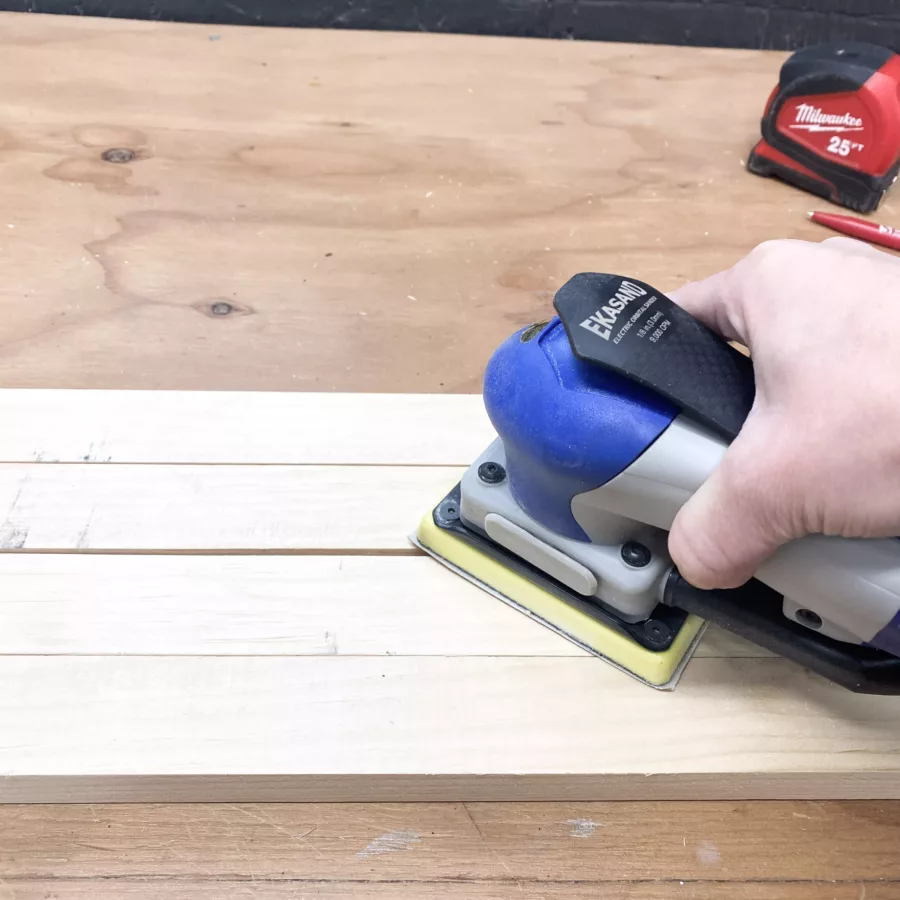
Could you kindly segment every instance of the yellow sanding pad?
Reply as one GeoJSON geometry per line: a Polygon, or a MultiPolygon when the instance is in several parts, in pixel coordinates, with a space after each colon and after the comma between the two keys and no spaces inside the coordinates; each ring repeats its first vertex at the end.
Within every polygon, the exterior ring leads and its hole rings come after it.
{"type": "Polygon", "coordinates": [[[705,630],[706,622],[694,616],[688,616],[670,647],[663,651],[653,651],[642,647],[623,635],[584,613],[453,535],[437,527],[430,512],[422,520],[411,541],[430,555],[471,582],[565,637],[577,645],[654,688],[668,691],[675,687],[682,671],[705,630]]]}

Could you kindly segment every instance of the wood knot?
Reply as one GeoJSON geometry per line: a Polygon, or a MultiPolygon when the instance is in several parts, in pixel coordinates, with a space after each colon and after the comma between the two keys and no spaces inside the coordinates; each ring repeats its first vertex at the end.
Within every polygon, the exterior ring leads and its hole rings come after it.
{"type": "Polygon", "coordinates": [[[127,148],[111,148],[106,150],[102,153],[101,158],[106,162],[118,164],[123,164],[128,163],[134,160],[136,155],[135,151],[127,148]]]}
{"type": "Polygon", "coordinates": [[[255,310],[248,306],[237,303],[231,300],[227,300],[222,298],[215,298],[194,304],[194,308],[211,318],[230,318],[255,314],[255,310]]]}

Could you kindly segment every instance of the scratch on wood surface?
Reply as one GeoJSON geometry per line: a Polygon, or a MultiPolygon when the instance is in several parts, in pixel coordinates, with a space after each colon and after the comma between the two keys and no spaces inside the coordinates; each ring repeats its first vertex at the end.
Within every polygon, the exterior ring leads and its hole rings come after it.
{"type": "Polygon", "coordinates": [[[408,830],[389,832],[376,838],[355,854],[361,858],[367,858],[371,856],[412,849],[413,845],[422,840],[416,832],[408,830]]]}
{"type": "Polygon", "coordinates": [[[77,549],[86,549],[89,545],[89,532],[95,508],[92,506],[84,526],[79,533],[76,544],[77,549]]]}
{"type": "Polygon", "coordinates": [[[293,841],[303,842],[314,852],[317,858],[321,859],[322,855],[316,848],[308,843],[305,839],[317,830],[318,826],[314,825],[304,832],[295,834],[276,822],[270,817],[257,811],[256,813],[245,807],[238,806],[231,804],[225,804],[226,808],[233,810],[259,823],[264,824],[285,835],[293,841]]]}
{"type": "Polygon", "coordinates": [[[72,845],[104,852],[118,852],[118,848],[93,843],[78,841],[72,841],[72,845]]]}
{"type": "Polygon", "coordinates": [[[697,860],[703,865],[714,866],[720,862],[720,854],[718,849],[714,843],[710,841],[702,841],[698,847],[696,854],[697,860]]]}
{"type": "Polygon", "coordinates": [[[166,845],[166,851],[171,853],[175,858],[204,875],[215,878],[217,874],[200,865],[188,856],[171,846],[166,845]]]}
{"type": "Polygon", "coordinates": [[[24,475],[20,483],[15,496],[0,527],[0,548],[10,550],[20,549],[24,548],[28,535],[28,526],[16,520],[17,509],[28,482],[28,476],[24,475]]]}
{"type": "Polygon", "coordinates": [[[509,867],[494,847],[489,844],[476,821],[472,815],[466,803],[462,803],[461,805],[469,820],[472,824],[481,840],[490,851],[500,865],[509,876],[511,878],[516,879],[509,867]]]}
{"type": "Polygon", "coordinates": [[[87,452],[82,455],[82,462],[110,462],[113,458],[106,454],[106,447],[107,435],[104,434],[98,441],[91,441],[88,446],[87,452]]]}
{"type": "Polygon", "coordinates": [[[28,528],[23,525],[18,525],[7,520],[0,526],[0,548],[7,550],[12,550],[23,549],[26,543],[28,535],[28,528]]]}
{"type": "Polygon", "coordinates": [[[572,818],[574,819],[565,820],[562,824],[570,826],[570,836],[577,838],[587,838],[593,835],[597,828],[603,828],[608,827],[604,824],[595,822],[593,820],[585,818],[572,818]]]}

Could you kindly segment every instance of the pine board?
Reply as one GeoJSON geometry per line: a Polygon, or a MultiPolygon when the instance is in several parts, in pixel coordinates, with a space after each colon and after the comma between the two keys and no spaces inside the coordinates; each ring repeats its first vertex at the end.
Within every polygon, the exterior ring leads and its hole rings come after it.
{"type": "Polygon", "coordinates": [[[0,508],[6,511],[0,526],[0,551],[167,552],[373,552],[414,553],[407,536],[425,512],[430,509],[459,481],[464,469],[422,466],[233,466],[0,464],[0,508]]]}
{"type": "Polygon", "coordinates": [[[715,631],[673,695],[651,691],[596,660],[423,557],[406,540],[419,518],[459,477],[465,440],[444,441],[440,425],[453,416],[474,423],[479,450],[490,437],[478,396],[284,396],[275,401],[233,394],[37,392],[34,406],[20,391],[0,395],[11,437],[0,443],[0,567],[0,680],[17,688],[0,695],[0,797],[7,802],[135,800],[225,801],[292,800],[900,797],[900,719],[891,698],[858,697],[715,631]],[[356,453],[350,421],[385,436],[380,450],[362,433],[356,453]],[[235,427],[235,407],[244,404],[246,429],[235,427]],[[187,424],[186,444],[166,422],[187,424]],[[88,462],[77,456],[98,435],[88,462]],[[333,429],[338,460],[327,459],[333,429]],[[287,438],[276,426],[288,416],[287,438]]]}
{"type": "Polygon", "coordinates": [[[467,465],[495,436],[482,405],[471,395],[443,395],[437,405],[431,395],[279,393],[275,392],[123,391],[0,390],[0,421],[17,423],[15,428],[0,429],[0,462],[209,464],[448,465],[467,465]]]}
{"type": "Polygon", "coordinates": [[[666,799],[760,797],[819,797],[836,790],[844,797],[900,797],[897,757],[900,726],[891,720],[895,701],[840,695],[781,660],[694,660],[683,686],[672,695],[652,691],[593,659],[295,658],[26,657],[2,661],[2,681],[19,686],[0,705],[5,737],[0,747],[0,801],[169,799],[368,800],[585,797],[666,799]],[[594,698],[603,715],[585,718],[586,698],[594,698]]]}
{"type": "MultiPolygon", "coordinates": [[[[0,655],[279,656],[584,656],[585,652],[501,603],[486,602],[486,594],[423,556],[249,555],[238,556],[59,554],[39,556],[8,553],[0,556],[0,655]]],[[[696,653],[701,657],[766,657],[771,653],[718,629],[710,628],[696,653]]]]}

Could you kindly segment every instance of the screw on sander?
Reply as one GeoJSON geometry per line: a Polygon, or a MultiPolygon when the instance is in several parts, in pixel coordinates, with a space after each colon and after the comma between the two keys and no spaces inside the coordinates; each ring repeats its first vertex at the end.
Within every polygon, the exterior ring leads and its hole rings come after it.
{"type": "Polygon", "coordinates": [[[506,472],[503,466],[491,460],[480,465],[477,473],[480,480],[485,483],[494,485],[502,483],[506,477],[506,472]]]}
{"type": "Polygon", "coordinates": [[[762,176],[774,176],[833,202],[863,213],[875,210],[900,169],[900,56],[885,48],[865,43],[839,42],[808,47],[795,52],[782,66],[779,82],[768,99],[761,124],[762,139],[749,156],[747,168],[762,176]]]}

